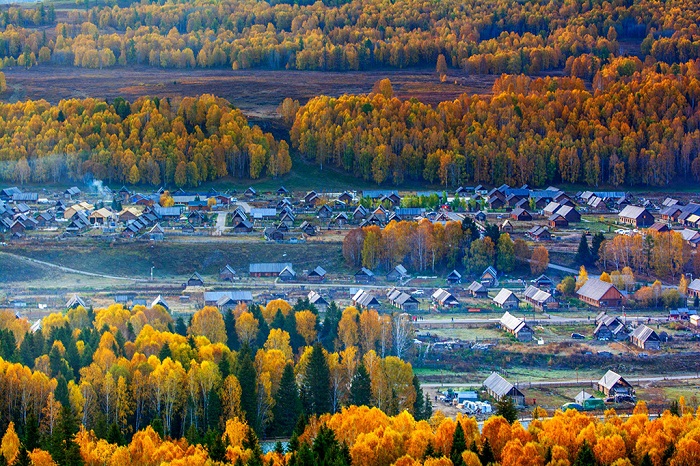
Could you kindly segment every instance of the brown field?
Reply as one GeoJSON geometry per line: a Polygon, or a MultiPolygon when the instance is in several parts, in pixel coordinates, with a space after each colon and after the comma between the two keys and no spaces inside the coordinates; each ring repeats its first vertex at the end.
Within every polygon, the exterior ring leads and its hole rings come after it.
{"type": "Polygon", "coordinates": [[[220,69],[212,70],[193,69],[180,70],[145,67],[115,68],[96,70],[80,68],[51,66],[39,66],[28,70],[19,67],[5,70],[8,88],[3,100],[45,99],[56,104],[60,99],[94,97],[112,99],[120,96],[130,100],[149,95],[175,99],[209,93],[228,99],[254,119],[275,118],[275,109],[285,97],[297,98],[302,104],[317,95],[339,95],[349,93],[369,93],[376,81],[385,78],[391,79],[396,96],[403,99],[414,98],[433,105],[446,100],[451,100],[462,94],[489,94],[496,76],[469,76],[455,69],[446,83],[440,83],[433,70],[427,69],[345,72],[327,72],[272,70],[247,70],[237,71],[220,69]]]}

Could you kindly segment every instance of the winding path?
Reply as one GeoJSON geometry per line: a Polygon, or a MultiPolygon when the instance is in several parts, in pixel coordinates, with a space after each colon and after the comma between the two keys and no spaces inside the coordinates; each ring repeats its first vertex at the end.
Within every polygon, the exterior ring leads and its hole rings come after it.
{"type": "Polygon", "coordinates": [[[27,257],[6,252],[0,252],[0,253],[15,258],[15,259],[37,264],[56,269],[64,272],[94,277],[118,280],[137,282],[146,282],[149,280],[144,279],[125,277],[88,272],[66,267],[27,257]]]}

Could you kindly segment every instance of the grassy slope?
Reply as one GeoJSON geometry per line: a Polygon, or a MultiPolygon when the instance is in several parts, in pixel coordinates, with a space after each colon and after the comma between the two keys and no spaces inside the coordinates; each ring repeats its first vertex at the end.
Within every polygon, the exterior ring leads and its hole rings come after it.
{"type": "MultiPolygon", "coordinates": [[[[88,242],[78,245],[62,244],[60,248],[53,244],[43,244],[17,247],[11,252],[83,271],[137,278],[145,278],[149,276],[151,266],[155,266],[154,274],[155,278],[187,278],[195,269],[205,276],[216,276],[221,268],[228,263],[238,272],[246,275],[249,262],[292,262],[297,272],[320,265],[332,272],[344,270],[340,243],[283,244],[259,242],[227,242],[173,243],[167,242],[159,244],[137,243],[116,243],[88,242]]],[[[0,262],[0,270],[4,268],[0,262]]],[[[0,280],[7,277],[0,276],[0,280]]]]}

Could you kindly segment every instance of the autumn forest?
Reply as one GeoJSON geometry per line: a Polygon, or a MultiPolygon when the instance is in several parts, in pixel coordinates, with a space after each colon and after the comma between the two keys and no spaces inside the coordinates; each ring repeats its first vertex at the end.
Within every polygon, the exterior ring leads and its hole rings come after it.
{"type": "MultiPolygon", "coordinates": [[[[488,95],[464,95],[436,106],[395,98],[390,81],[380,81],[369,95],[318,96],[301,103],[279,97],[279,114],[290,134],[274,137],[249,124],[231,102],[207,95],[184,99],[141,98],[135,101],[78,99],[51,105],[43,101],[21,101],[0,107],[0,179],[21,183],[54,180],[64,176],[77,181],[87,174],[111,182],[137,185],[191,187],[225,177],[252,179],[283,176],[291,170],[293,153],[322,168],[331,167],[381,185],[416,182],[453,187],[468,183],[544,186],[557,182],[593,186],[663,186],[673,181],[700,181],[700,81],[699,5],[693,1],[655,2],[644,1],[584,2],[445,1],[434,4],[415,1],[269,2],[238,0],[221,4],[198,0],[195,10],[183,2],[98,4],[81,0],[77,9],[56,10],[52,4],[25,9],[11,6],[0,14],[0,66],[5,67],[125,67],[330,70],[373,70],[385,68],[427,67],[435,70],[435,84],[485,73],[499,76],[488,95]]],[[[0,91],[8,88],[5,76],[0,76],[0,91]]]]}

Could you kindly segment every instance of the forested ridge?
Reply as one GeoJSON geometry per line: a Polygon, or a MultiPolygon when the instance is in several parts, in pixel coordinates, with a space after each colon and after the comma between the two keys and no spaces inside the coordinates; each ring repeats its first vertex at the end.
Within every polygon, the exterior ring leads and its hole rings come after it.
{"type": "MultiPolygon", "coordinates": [[[[301,434],[309,418],[353,405],[373,406],[391,415],[406,411],[421,420],[431,417],[431,404],[423,394],[408,360],[412,355],[413,329],[405,314],[378,314],[376,310],[359,311],[351,306],[342,311],[332,302],[322,323],[314,306],[302,299],[293,306],[283,300],[271,300],[266,306],[242,305],[223,313],[213,307],[205,307],[193,315],[187,325],[181,317],[176,320],[161,306],[125,308],[118,304],[96,310],[79,307],[44,317],[40,331],[29,332],[29,323],[5,310],[0,315],[0,431],[15,430],[30,453],[35,447],[45,450],[60,464],[78,464],[69,447],[80,425],[83,431],[77,436],[83,458],[105,461],[114,453],[113,464],[131,464],[137,454],[135,444],[160,444],[163,437],[172,459],[197,453],[207,454],[203,447],[187,447],[187,443],[204,445],[212,458],[222,461],[225,454],[232,463],[254,444],[258,436],[287,436],[301,434]],[[130,442],[132,447],[113,450],[130,442]],[[230,436],[225,445],[221,437],[230,436]]],[[[11,465],[19,444],[9,453],[3,438],[1,451],[11,465]]]]}
{"type": "Polygon", "coordinates": [[[561,68],[577,57],[593,64],[619,53],[621,39],[643,40],[641,54],[671,63],[696,58],[700,52],[698,29],[700,9],[694,0],[655,1],[651,0],[582,1],[544,0],[530,2],[481,0],[426,2],[419,0],[355,0],[347,2],[263,2],[254,0],[139,3],[120,2],[116,5],[79,0],[78,4],[88,9],[71,11],[58,18],[52,6],[39,5],[34,9],[8,8],[0,18],[0,54],[6,65],[19,64],[25,66],[47,62],[91,68],[139,64],[161,67],[227,67],[237,69],[268,67],[307,70],[357,70],[385,66],[401,68],[412,66],[433,66],[439,54],[446,55],[448,65],[474,73],[532,73],[561,68]],[[49,33],[37,26],[56,26],[49,33]]]}
{"type": "Polygon", "coordinates": [[[504,75],[493,84],[493,96],[463,95],[453,101],[443,102],[434,108],[414,99],[402,101],[394,96],[390,81],[380,82],[375,91],[367,95],[320,96],[311,100],[297,112],[291,132],[292,145],[308,158],[322,166],[334,166],[377,183],[398,184],[408,180],[422,180],[451,187],[472,183],[542,186],[560,182],[590,185],[664,186],[673,181],[700,180],[700,60],[672,66],[661,64],[646,67],[636,58],[617,58],[595,74],[592,91],[578,78],[531,78],[524,76],[504,75]]]}
{"type": "Polygon", "coordinates": [[[179,102],[155,98],[141,98],[132,103],[119,98],[111,102],[93,98],[65,100],[54,106],[43,100],[0,104],[0,179],[24,183],[82,179],[85,174],[110,182],[160,186],[195,187],[204,182],[227,176],[250,178],[283,175],[291,169],[291,160],[286,141],[276,141],[270,133],[265,133],[257,126],[250,126],[246,118],[226,100],[209,95],[194,98],[186,97],[179,102]]]}
{"type": "Polygon", "coordinates": [[[272,300],[264,306],[240,306],[223,314],[208,306],[194,314],[187,325],[181,318],[174,320],[162,306],[125,308],[118,304],[95,310],[81,306],[43,318],[41,331],[30,332],[28,322],[8,312],[0,314],[0,431],[4,433],[0,446],[1,464],[68,465],[216,465],[310,465],[483,466],[650,465],[691,466],[700,459],[699,420],[682,398],[660,417],[651,421],[644,401],[637,404],[633,415],[623,419],[608,409],[603,420],[574,410],[549,414],[535,406],[527,429],[519,423],[513,403],[498,401],[498,415],[488,418],[480,429],[475,419],[459,415],[455,420],[433,412],[429,399],[424,397],[406,357],[412,335],[402,314],[382,315],[349,307],[342,311],[332,303],[321,325],[314,307],[304,300],[292,305],[282,300],[272,300]],[[259,440],[260,436],[291,436],[287,449],[280,445],[263,455],[259,440]]]}

